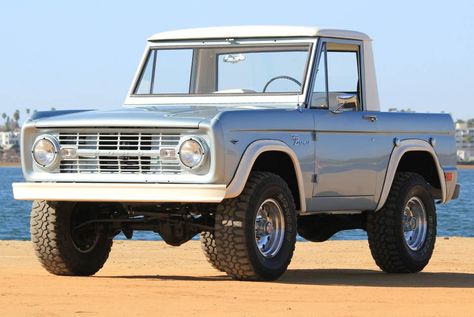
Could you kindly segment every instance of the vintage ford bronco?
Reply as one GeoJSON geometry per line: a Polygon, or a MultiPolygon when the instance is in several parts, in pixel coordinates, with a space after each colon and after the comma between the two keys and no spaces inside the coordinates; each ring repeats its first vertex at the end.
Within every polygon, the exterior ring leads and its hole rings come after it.
{"type": "Polygon", "coordinates": [[[435,202],[444,204],[458,195],[454,130],[452,118],[446,114],[387,113],[380,111],[371,42],[367,35],[352,31],[307,27],[248,26],[195,29],[159,33],[149,38],[144,55],[122,109],[114,111],[57,111],[36,113],[25,123],[22,133],[22,166],[26,182],[13,184],[15,199],[33,200],[31,219],[31,238],[40,262],[51,273],[61,275],[92,275],[100,269],[107,259],[115,236],[121,232],[130,239],[136,229],[158,232],[167,244],[177,246],[200,234],[203,251],[211,265],[236,279],[272,281],[284,273],[292,257],[297,234],[310,241],[319,242],[327,240],[338,231],[359,228],[367,231],[370,249],[377,265],[384,271],[393,273],[418,272],[426,266],[433,252],[436,236],[435,202]]]}

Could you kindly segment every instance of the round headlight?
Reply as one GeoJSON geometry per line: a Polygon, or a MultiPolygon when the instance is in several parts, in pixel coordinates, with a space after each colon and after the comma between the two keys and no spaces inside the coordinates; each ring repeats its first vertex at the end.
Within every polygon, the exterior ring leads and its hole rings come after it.
{"type": "Polygon", "coordinates": [[[47,136],[40,136],[36,141],[33,146],[32,152],[33,158],[37,164],[43,167],[49,167],[55,163],[58,155],[58,147],[57,142],[53,137],[47,136]]]}
{"type": "Polygon", "coordinates": [[[198,140],[192,139],[187,139],[181,143],[179,150],[179,157],[183,165],[189,168],[193,168],[197,167],[202,164],[204,160],[205,152],[202,144],[198,140]]]}

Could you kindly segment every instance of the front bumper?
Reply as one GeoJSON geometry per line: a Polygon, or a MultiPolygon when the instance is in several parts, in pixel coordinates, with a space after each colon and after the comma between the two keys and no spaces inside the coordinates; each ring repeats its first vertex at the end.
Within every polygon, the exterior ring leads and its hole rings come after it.
{"type": "Polygon", "coordinates": [[[13,183],[13,194],[15,199],[20,200],[78,201],[99,202],[188,202],[219,203],[224,199],[226,192],[226,185],[204,184],[148,184],[126,183],[13,183]]]}

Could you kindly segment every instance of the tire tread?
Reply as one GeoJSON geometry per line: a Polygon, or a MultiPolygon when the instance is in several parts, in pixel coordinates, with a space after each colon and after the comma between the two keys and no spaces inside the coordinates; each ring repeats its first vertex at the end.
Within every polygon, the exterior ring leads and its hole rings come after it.
{"type": "MultiPolygon", "coordinates": [[[[272,173],[256,171],[251,173],[248,179],[245,187],[242,193],[236,198],[224,200],[218,207],[216,214],[216,226],[215,235],[217,250],[217,259],[222,270],[235,279],[242,280],[269,280],[277,277],[267,276],[261,272],[257,272],[252,262],[246,237],[246,232],[244,228],[251,199],[258,187],[270,182],[273,182],[282,188],[290,198],[292,197],[291,192],[286,183],[281,177],[272,173]]],[[[284,266],[285,271],[291,260],[295,245],[296,244],[292,243],[290,253],[284,266]]],[[[294,211],[295,207],[293,199],[289,201],[290,209],[294,211]]]]}
{"type": "Polygon", "coordinates": [[[214,268],[220,271],[224,271],[221,263],[217,256],[217,251],[215,239],[214,234],[211,232],[206,231],[201,233],[200,236],[201,247],[206,259],[211,265],[214,268]]]}
{"type": "Polygon", "coordinates": [[[41,200],[34,200],[32,207],[30,223],[31,240],[37,257],[42,266],[49,272],[56,275],[78,275],[83,276],[92,275],[102,268],[108,257],[113,243],[112,239],[107,239],[100,256],[86,263],[79,261],[76,257],[72,255],[65,243],[67,231],[66,225],[68,225],[64,218],[64,213],[69,211],[63,209],[64,203],[56,202],[49,202],[41,200]]]}
{"type": "MultiPolygon", "coordinates": [[[[397,218],[403,203],[405,199],[404,194],[409,187],[417,185],[423,186],[430,193],[429,185],[422,176],[416,173],[408,172],[401,172],[396,174],[389,195],[385,204],[382,209],[376,212],[372,212],[367,215],[367,229],[370,251],[377,265],[384,271],[390,273],[412,273],[421,271],[428,262],[433,251],[434,245],[429,252],[426,260],[421,263],[416,263],[408,256],[404,242],[397,233],[396,227],[399,222],[397,218]]],[[[434,237],[436,237],[436,214],[434,214],[434,237]]]]}

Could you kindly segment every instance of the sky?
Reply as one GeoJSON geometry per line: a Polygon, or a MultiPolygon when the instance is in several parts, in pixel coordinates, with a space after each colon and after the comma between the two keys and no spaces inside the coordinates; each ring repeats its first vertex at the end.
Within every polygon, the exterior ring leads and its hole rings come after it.
{"type": "Polygon", "coordinates": [[[112,109],[122,105],[143,52],[147,37],[158,32],[182,28],[211,26],[261,24],[302,25],[351,29],[367,33],[373,40],[379,92],[382,110],[394,107],[414,110],[418,112],[450,112],[455,119],[474,118],[474,0],[435,1],[365,1],[316,0],[266,1],[245,0],[223,1],[158,1],[104,1],[2,0],[0,7],[0,113],[11,114],[19,108],[24,119],[26,108],[41,110],[83,108],[112,109]]]}

